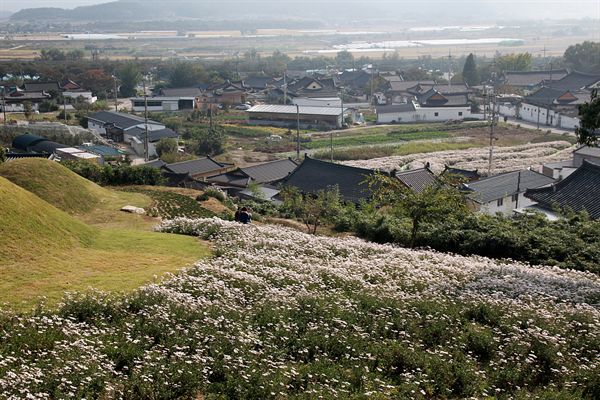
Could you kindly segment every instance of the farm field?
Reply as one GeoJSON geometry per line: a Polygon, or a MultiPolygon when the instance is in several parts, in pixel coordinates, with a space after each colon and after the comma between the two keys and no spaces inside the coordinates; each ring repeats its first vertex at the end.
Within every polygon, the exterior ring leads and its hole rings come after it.
{"type": "MultiPolygon", "coordinates": [[[[143,194],[125,192],[103,188],[78,176],[56,162],[40,159],[23,159],[0,165],[0,211],[4,219],[0,231],[0,256],[4,262],[0,266],[0,304],[5,303],[13,310],[27,310],[44,300],[50,307],[59,303],[65,291],[85,291],[91,288],[118,292],[131,290],[159,278],[168,272],[174,272],[210,254],[208,248],[192,238],[161,234],[151,231],[158,219],[118,211],[125,205],[171,210],[179,204],[170,199],[169,208],[143,194]]],[[[213,215],[208,211],[202,216],[213,215]]]]}
{"type": "Polygon", "coordinates": [[[217,219],[192,220],[182,219],[162,223],[163,231],[197,236],[212,241],[216,257],[207,259],[161,283],[151,284],[122,297],[97,293],[70,296],[56,311],[40,310],[34,315],[0,314],[3,339],[0,343],[0,389],[7,397],[67,393],[76,398],[136,397],[155,398],[321,398],[402,398],[421,399],[444,398],[535,398],[598,399],[600,383],[600,310],[592,306],[600,300],[600,279],[593,274],[473,257],[465,257],[372,244],[353,238],[343,239],[313,236],[285,228],[270,226],[246,226],[217,219]]]}

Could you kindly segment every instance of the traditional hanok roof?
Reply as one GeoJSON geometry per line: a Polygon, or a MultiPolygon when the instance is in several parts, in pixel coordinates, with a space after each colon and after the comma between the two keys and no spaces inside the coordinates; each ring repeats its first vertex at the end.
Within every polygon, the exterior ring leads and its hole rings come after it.
{"type": "Polygon", "coordinates": [[[537,188],[557,182],[552,178],[531,170],[522,170],[520,171],[514,171],[501,174],[478,180],[464,185],[466,189],[472,191],[470,197],[478,203],[483,204],[519,193],[521,193],[528,189],[537,188]]]}
{"type": "Polygon", "coordinates": [[[342,84],[356,88],[363,88],[370,84],[372,76],[371,74],[363,70],[357,71],[345,71],[338,75],[338,79],[342,84]]]}
{"type": "MultiPolygon", "coordinates": [[[[148,142],[155,142],[163,138],[177,138],[180,136],[175,132],[167,127],[162,129],[148,130],[148,142]]],[[[137,126],[128,130],[127,134],[135,136],[141,140],[145,140],[145,126],[137,126]]]]}
{"type": "Polygon", "coordinates": [[[188,87],[186,88],[164,88],[160,90],[160,95],[167,97],[197,97],[202,95],[202,90],[197,87],[188,87]]]}
{"type": "Polygon", "coordinates": [[[24,87],[25,91],[30,92],[42,92],[42,91],[47,93],[52,91],[56,92],[60,92],[60,84],[56,81],[48,81],[44,82],[28,82],[24,83],[24,87]]]}
{"type": "Polygon", "coordinates": [[[565,77],[569,72],[565,69],[558,69],[556,70],[532,71],[506,71],[504,74],[504,84],[516,87],[533,87],[541,84],[545,81],[556,81],[565,77]]]}
{"type": "Polygon", "coordinates": [[[68,80],[63,81],[61,85],[60,85],[63,90],[73,91],[74,90],[78,90],[82,89],[81,85],[80,85],[75,82],[71,80],[67,79],[68,80]]]}
{"type": "Polygon", "coordinates": [[[586,146],[581,146],[572,153],[577,154],[579,155],[600,158],[600,147],[586,146]]]}
{"type": "Polygon", "coordinates": [[[158,159],[142,164],[142,166],[145,166],[160,169],[167,165],[167,163],[160,159],[158,159]]]}
{"type": "Polygon", "coordinates": [[[298,188],[301,192],[309,194],[315,194],[319,191],[337,187],[342,198],[346,201],[357,202],[370,198],[372,193],[370,191],[367,183],[365,182],[368,177],[376,173],[374,170],[359,168],[317,160],[307,156],[299,167],[283,181],[284,185],[298,188]]]}
{"type": "Polygon", "coordinates": [[[423,86],[427,88],[424,90],[428,90],[435,85],[435,82],[431,80],[421,81],[397,81],[389,81],[389,90],[393,92],[408,92],[412,89],[417,92],[422,92],[422,90],[417,89],[423,86]]]}
{"type": "Polygon", "coordinates": [[[479,180],[481,176],[478,172],[478,170],[469,170],[461,169],[453,167],[450,167],[446,165],[444,171],[441,173],[443,174],[458,175],[463,177],[467,179],[468,182],[479,180]]]}
{"type": "Polygon", "coordinates": [[[577,212],[582,211],[586,211],[592,219],[600,219],[600,165],[584,160],[582,166],[580,167],[563,180],[551,186],[547,187],[527,190],[525,196],[538,203],[538,205],[546,209],[551,210],[556,207],[564,209],[570,209],[577,212]]]}
{"type": "Polygon", "coordinates": [[[549,86],[555,89],[560,90],[566,91],[568,90],[572,92],[590,88],[596,85],[600,82],[600,75],[594,74],[590,74],[574,71],[559,80],[549,83],[549,86]]]}
{"type": "Polygon", "coordinates": [[[448,106],[446,107],[457,106],[466,106],[469,104],[468,97],[467,93],[442,93],[437,90],[432,88],[430,90],[418,97],[418,101],[422,106],[431,107],[448,106]]]}
{"type": "Polygon", "coordinates": [[[265,76],[248,76],[243,81],[245,87],[256,90],[263,90],[271,86],[275,86],[276,81],[273,77],[265,76]]]}
{"type": "Polygon", "coordinates": [[[258,184],[273,183],[279,181],[285,178],[296,169],[298,165],[292,159],[283,159],[259,164],[247,167],[239,168],[233,171],[208,178],[207,181],[221,184],[241,187],[245,187],[251,182],[260,183],[258,184]]]}
{"type": "Polygon", "coordinates": [[[396,172],[395,176],[407,187],[412,190],[418,193],[422,192],[436,181],[435,175],[426,167],[407,171],[396,172]]]}
{"type": "Polygon", "coordinates": [[[307,97],[333,97],[337,95],[337,91],[334,79],[325,79],[321,80],[309,77],[304,77],[304,78],[288,83],[287,91],[291,95],[307,97]]]}
{"type": "Polygon", "coordinates": [[[202,174],[209,174],[213,171],[217,172],[222,169],[226,167],[226,165],[218,162],[209,157],[205,157],[198,159],[168,164],[162,168],[168,171],[179,174],[183,174],[187,173],[191,176],[202,174]]]}
{"type": "Polygon", "coordinates": [[[543,87],[535,92],[523,98],[524,103],[548,107],[554,105],[575,105],[582,104],[590,99],[590,93],[574,93],[568,90],[547,87],[543,87]]]}
{"type": "Polygon", "coordinates": [[[379,106],[376,107],[376,112],[378,115],[382,114],[395,113],[408,112],[412,112],[416,110],[414,103],[410,101],[404,104],[398,104],[379,106]]]}

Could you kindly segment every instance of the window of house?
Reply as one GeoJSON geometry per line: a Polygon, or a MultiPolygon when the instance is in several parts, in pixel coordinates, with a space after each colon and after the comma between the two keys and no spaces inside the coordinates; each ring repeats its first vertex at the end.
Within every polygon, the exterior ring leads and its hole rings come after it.
{"type": "Polygon", "coordinates": [[[501,198],[497,200],[497,206],[500,207],[503,205],[503,198],[501,198]]]}
{"type": "Polygon", "coordinates": [[[462,116],[463,114],[463,112],[458,112],[458,116],[462,116]]]}
{"type": "Polygon", "coordinates": [[[435,116],[437,117],[439,114],[438,112],[435,112],[434,115],[435,116]]]}
{"type": "Polygon", "coordinates": [[[515,202],[516,203],[518,199],[518,194],[514,194],[516,195],[512,195],[512,202],[515,202]]]}

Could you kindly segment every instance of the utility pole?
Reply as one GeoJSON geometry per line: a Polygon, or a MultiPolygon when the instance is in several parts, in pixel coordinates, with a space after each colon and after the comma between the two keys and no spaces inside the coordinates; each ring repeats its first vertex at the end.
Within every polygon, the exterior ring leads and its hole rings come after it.
{"type": "Polygon", "coordinates": [[[519,170],[518,175],[517,188],[516,193],[517,191],[516,196],[517,196],[516,199],[515,209],[518,209],[519,199],[520,188],[521,178],[521,170],[519,170]]]}
{"type": "Polygon", "coordinates": [[[145,111],[144,110],[145,127],[144,148],[144,159],[147,163],[149,160],[149,155],[148,134],[148,108],[147,97],[145,79],[143,81],[144,103],[145,111]]]}
{"type": "Polygon", "coordinates": [[[3,123],[5,126],[7,122],[6,109],[6,101],[5,97],[6,93],[6,87],[2,87],[2,91],[3,109],[3,123]]]}
{"type": "Polygon", "coordinates": [[[373,105],[373,100],[374,82],[374,76],[373,78],[374,71],[374,66],[375,65],[371,64],[371,70],[370,89],[370,102],[371,108],[373,105]]]}
{"type": "Polygon", "coordinates": [[[494,93],[493,101],[491,105],[492,108],[490,112],[491,114],[490,138],[489,160],[488,169],[488,176],[492,176],[491,175],[493,160],[493,142],[495,138],[496,111],[495,102],[496,104],[496,94],[494,93]]]}
{"type": "Polygon", "coordinates": [[[67,119],[66,102],[66,98],[63,92],[63,111],[64,121],[66,125],[67,123],[67,119]]]}
{"type": "Polygon", "coordinates": [[[297,159],[300,160],[300,119],[299,106],[300,105],[296,104],[297,118],[297,134],[296,141],[297,141],[296,145],[297,159]]]}
{"type": "Polygon", "coordinates": [[[284,105],[287,105],[287,84],[286,79],[287,71],[288,70],[284,71],[284,77],[283,75],[284,85],[283,83],[284,91],[284,105]]]}
{"type": "Polygon", "coordinates": [[[117,84],[117,79],[115,75],[113,75],[114,85],[114,94],[115,108],[115,112],[118,112],[118,96],[117,89],[118,91],[117,84]]]}

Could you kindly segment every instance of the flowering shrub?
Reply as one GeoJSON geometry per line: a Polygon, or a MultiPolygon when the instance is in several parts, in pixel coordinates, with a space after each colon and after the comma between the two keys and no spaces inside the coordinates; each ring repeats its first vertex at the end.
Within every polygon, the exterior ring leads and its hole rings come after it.
{"type": "Polygon", "coordinates": [[[600,278],[592,274],[547,267],[532,267],[517,263],[502,263],[479,257],[466,257],[373,244],[354,238],[339,239],[313,236],[280,227],[245,225],[215,219],[179,219],[162,223],[157,230],[198,236],[212,241],[217,255],[159,284],[151,284],[121,299],[97,293],[67,297],[58,312],[39,311],[32,315],[0,315],[0,393],[7,398],[196,398],[201,395],[207,398],[415,398],[598,398],[600,383],[600,310],[592,306],[600,301],[600,278]]]}
{"type": "MultiPolygon", "coordinates": [[[[344,164],[359,167],[383,170],[402,169],[407,168],[412,169],[421,168],[428,162],[433,172],[442,172],[445,165],[468,170],[477,170],[481,173],[487,173],[489,162],[489,148],[474,148],[473,149],[411,154],[404,156],[395,156],[342,162],[344,164]]],[[[545,163],[555,162],[570,159],[574,148],[571,143],[564,141],[551,142],[507,147],[496,147],[494,153],[492,174],[500,173],[539,166],[545,163]]]]}

